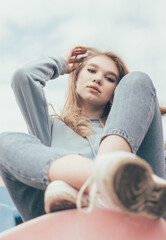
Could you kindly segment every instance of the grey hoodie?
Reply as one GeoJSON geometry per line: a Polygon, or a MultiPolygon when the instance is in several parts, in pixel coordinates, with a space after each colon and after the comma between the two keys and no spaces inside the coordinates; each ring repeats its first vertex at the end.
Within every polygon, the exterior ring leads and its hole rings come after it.
{"type": "Polygon", "coordinates": [[[39,139],[42,143],[50,147],[53,147],[59,156],[62,156],[66,154],[75,153],[81,154],[87,157],[92,159],[96,156],[99,146],[103,131],[103,127],[101,125],[99,121],[99,117],[94,117],[90,118],[92,122],[92,126],[90,126],[93,132],[93,134],[87,137],[82,137],[75,132],[62,121],[57,117],[53,117],[49,116],[48,110],[48,106],[46,98],[44,93],[43,88],[48,80],[52,80],[56,78],[60,75],[65,74],[66,70],[66,65],[65,60],[61,57],[54,58],[48,57],[31,63],[31,64],[24,67],[15,72],[12,81],[12,88],[14,92],[16,99],[27,125],[29,133],[33,135],[39,139]]]}

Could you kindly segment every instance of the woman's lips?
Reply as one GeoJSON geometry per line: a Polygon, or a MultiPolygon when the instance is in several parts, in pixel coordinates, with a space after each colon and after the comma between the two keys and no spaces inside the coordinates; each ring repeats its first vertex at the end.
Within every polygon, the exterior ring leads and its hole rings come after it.
{"type": "Polygon", "coordinates": [[[98,87],[96,86],[88,86],[88,89],[89,87],[91,91],[95,93],[101,93],[98,87]]]}

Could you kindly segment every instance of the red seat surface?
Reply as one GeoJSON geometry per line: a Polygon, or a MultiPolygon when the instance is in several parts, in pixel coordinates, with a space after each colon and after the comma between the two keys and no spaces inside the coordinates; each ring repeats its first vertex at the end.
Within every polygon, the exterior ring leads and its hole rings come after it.
{"type": "Polygon", "coordinates": [[[127,216],[121,213],[109,210],[103,209],[95,209],[89,214],[81,213],[77,210],[68,210],[45,215],[29,221],[19,225],[10,230],[7,231],[0,234],[0,239],[4,240],[13,239],[22,240],[20,239],[29,240],[51,240],[55,239],[60,240],[123,240],[166,240],[166,223],[162,218],[156,221],[141,217],[127,216]]]}

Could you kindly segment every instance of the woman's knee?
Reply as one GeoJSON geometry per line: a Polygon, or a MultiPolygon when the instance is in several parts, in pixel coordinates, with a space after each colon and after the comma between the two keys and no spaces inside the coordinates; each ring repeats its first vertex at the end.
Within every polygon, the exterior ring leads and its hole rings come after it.
{"type": "Polygon", "coordinates": [[[0,146],[1,150],[3,147],[4,149],[6,145],[8,148],[9,143],[13,142],[12,141],[12,137],[10,137],[14,134],[11,132],[4,132],[0,134],[0,146]]]}
{"type": "Polygon", "coordinates": [[[123,86],[124,84],[125,88],[127,87],[131,88],[133,87],[139,91],[139,90],[143,90],[150,89],[154,92],[156,91],[152,81],[149,75],[143,72],[139,71],[136,71],[132,72],[128,74],[123,77],[119,84],[119,86],[123,86]]]}
{"type": "Polygon", "coordinates": [[[0,152],[3,151],[8,151],[12,149],[10,148],[14,149],[14,145],[15,147],[19,147],[16,145],[19,145],[25,141],[30,141],[29,137],[30,138],[33,137],[27,134],[23,133],[8,132],[4,132],[0,134],[0,152]]]}

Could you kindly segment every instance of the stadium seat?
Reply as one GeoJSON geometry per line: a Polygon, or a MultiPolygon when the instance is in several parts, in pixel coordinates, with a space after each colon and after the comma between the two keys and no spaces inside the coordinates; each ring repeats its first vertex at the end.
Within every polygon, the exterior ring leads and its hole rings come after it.
{"type": "Polygon", "coordinates": [[[57,212],[45,215],[26,222],[4,232],[0,234],[0,240],[9,240],[13,239],[22,240],[22,239],[27,240],[44,240],[48,239],[69,240],[126,240],[166,240],[166,223],[162,218],[156,221],[141,217],[128,216],[121,213],[109,210],[95,208],[90,214],[82,213],[75,209],[57,212]]]}

